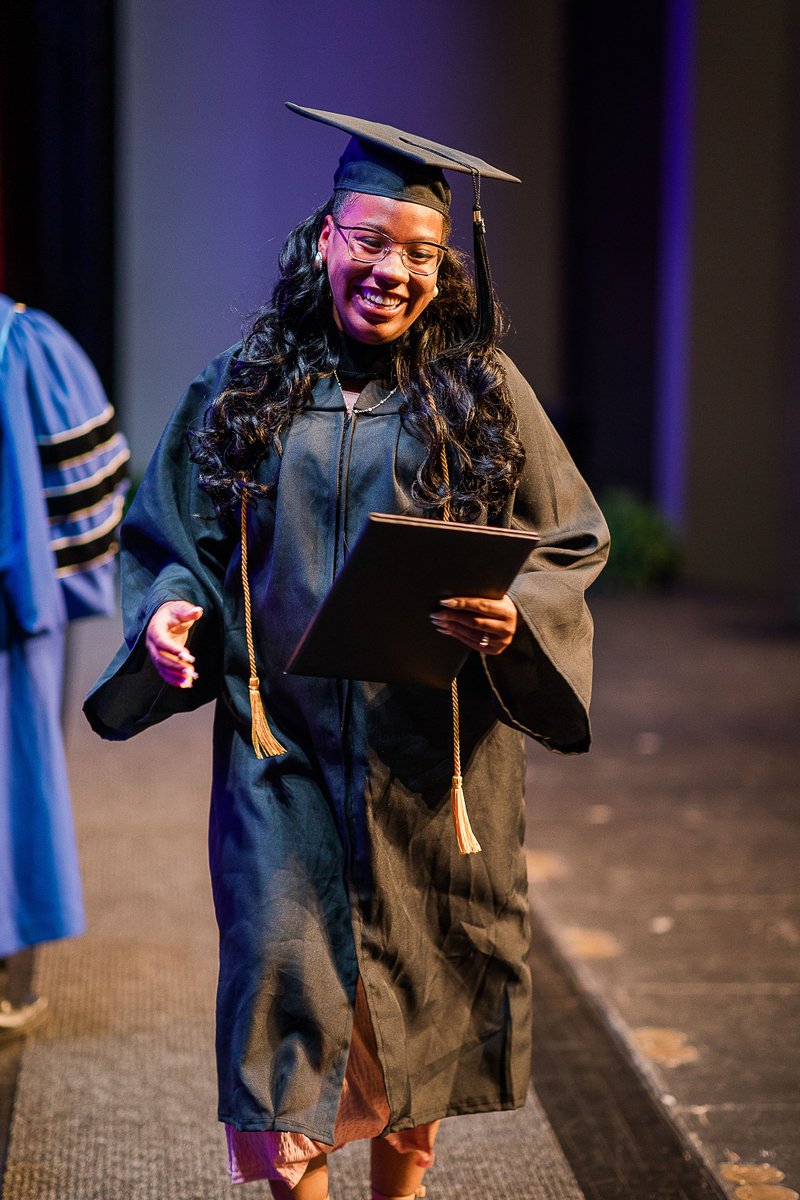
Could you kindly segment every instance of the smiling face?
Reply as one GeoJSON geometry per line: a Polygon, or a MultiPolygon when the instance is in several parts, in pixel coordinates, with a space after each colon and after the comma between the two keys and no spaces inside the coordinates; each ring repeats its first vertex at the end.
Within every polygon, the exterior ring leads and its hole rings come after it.
{"type": "MultiPolygon", "coordinates": [[[[421,314],[434,297],[437,275],[422,276],[409,272],[395,247],[378,263],[359,263],[350,258],[345,236],[337,230],[332,217],[327,215],[317,244],[326,266],[334,303],[334,318],[338,327],[355,340],[372,344],[392,341],[401,336],[421,314]]],[[[442,243],[444,238],[444,217],[434,210],[415,203],[359,193],[354,195],[337,220],[343,225],[377,230],[397,242],[420,241],[442,243]]]]}

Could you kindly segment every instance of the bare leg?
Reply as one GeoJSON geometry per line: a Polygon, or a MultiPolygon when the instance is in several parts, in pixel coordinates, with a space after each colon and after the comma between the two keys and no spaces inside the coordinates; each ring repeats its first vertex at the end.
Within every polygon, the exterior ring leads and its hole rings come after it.
{"type": "Polygon", "coordinates": [[[305,1172],[295,1187],[291,1189],[285,1182],[269,1180],[269,1184],[274,1200],[328,1200],[328,1176],[327,1157],[324,1153],[309,1161],[305,1172]]]}
{"type": "Polygon", "coordinates": [[[399,1152],[384,1138],[373,1139],[371,1143],[371,1183],[376,1191],[387,1197],[412,1197],[421,1184],[426,1170],[433,1160],[431,1148],[440,1123],[437,1121],[426,1127],[421,1127],[420,1132],[423,1142],[418,1151],[399,1152]]]}

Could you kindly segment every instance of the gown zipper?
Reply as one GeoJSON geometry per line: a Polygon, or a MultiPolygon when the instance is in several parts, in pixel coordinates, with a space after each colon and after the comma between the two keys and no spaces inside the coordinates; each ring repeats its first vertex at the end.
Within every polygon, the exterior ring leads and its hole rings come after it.
{"type": "MultiPolygon", "coordinates": [[[[351,681],[344,679],[337,679],[337,699],[339,704],[341,749],[343,765],[344,807],[343,817],[347,832],[346,861],[346,875],[350,888],[356,887],[357,833],[353,810],[352,787],[352,762],[348,743],[352,696],[351,681]]],[[[346,410],[339,450],[336,486],[335,541],[333,579],[346,558],[347,548],[346,518],[347,514],[347,482],[356,421],[354,411],[346,410]]]]}

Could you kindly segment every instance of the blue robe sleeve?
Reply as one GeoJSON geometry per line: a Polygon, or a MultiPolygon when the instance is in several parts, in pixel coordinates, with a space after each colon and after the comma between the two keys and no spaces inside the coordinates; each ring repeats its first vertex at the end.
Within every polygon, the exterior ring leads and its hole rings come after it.
{"type": "Polygon", "coordinates": [[[221,694],[223,675],[223,584],[232,549],[238,541],[235,531],[217,518],[212,503],[198,484],[197,469],[189,457],[188,431],[201,427],[208,404],[226,384],[233,353],[229,352],[212,362],[188,389],[167,426],[122,526],[120,558],[122,580],[124,645],[89,694],[83,709],[95,732],[110,740],[123,740],[177,712],[193,710],[221,694]],[[191,689],[182,689],[164,684],[151,662],[145,644],[147,625],[159,606],[177,598],[202,607],[204,616],[190,630],[189,643],[196,660],[199,679],[191,689]]]}
{"type": "Polygon", "coordinates": [[[24,306],[16,305],[5,296],[0,296],[0,597],[0,645],[6,646],[11,637],[31,636],[61,629],[66,619],[64,599],[55,578],[52,554],[49,544],[48,517],[42,490],[35,432],[27,399],[27,339],[22,328],[24,306]]]}
{"type": "Polygon", "coordinates": [[[508,386],[517,412],[520,437],[526,452],[526,462],[509,519],[513,528],[538,532],[541,538],[508,592],[519,612],[518,628],[511,646],[500,656],[481,656],[500,720],[554,750],[567,754],[588,751],[591,735],[588,711],[591,694],[593,623],[583,595],[603,567],[610,549],[607,525],[591,493],[531,389],[512,362],[505,358],[508,386]]]}
{"type": "Polygon", "coordinates": [[[126,470],[129,454],[125,437],[116,429],[114,415],[93,365],[77,343],[50,315],[1,298],[6,309],[3,392],[9,411],[29,421],[31,442],[38,461],[25,467],[28,484],[36,480],[45,520],[45,532],[37,531],[37,541],[49,560],[49,570],[61,594],[66,619],[112,613],[116,606],[116,571],[117,533],[127,485],[126,470]]]}

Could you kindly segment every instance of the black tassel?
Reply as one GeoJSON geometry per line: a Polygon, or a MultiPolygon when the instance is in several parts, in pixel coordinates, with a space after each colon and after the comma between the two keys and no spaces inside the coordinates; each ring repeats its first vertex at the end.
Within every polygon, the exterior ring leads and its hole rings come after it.
{"type": "Polygon", "coordinates": [[[473,230],[476,298],[476,321],[473,339],[474,345],[485,346],[492,342],[495,332],[495,309],[494,292],[486,244],[486,228],[482,215],[478,195],[473,210],[473,230]]]}

